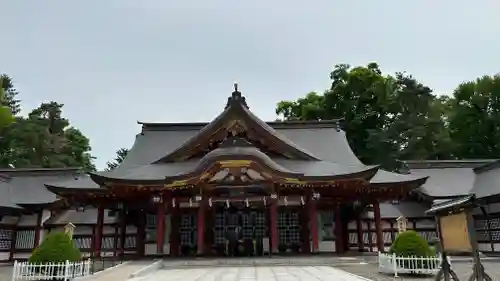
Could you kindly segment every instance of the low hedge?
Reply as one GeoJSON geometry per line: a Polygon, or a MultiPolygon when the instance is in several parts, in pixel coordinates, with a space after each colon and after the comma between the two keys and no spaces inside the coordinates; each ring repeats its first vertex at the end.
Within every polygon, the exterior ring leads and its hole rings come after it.
{"type": "Polygon", "coordinates": [[[70,237],[66,233],[62,232],[50,232],[39,246],[34,250],[32,254],[28,260],[31,263],[41,263],[75,261],[81,260],[81,254],[78,248],[75,247],[70,237]]]}

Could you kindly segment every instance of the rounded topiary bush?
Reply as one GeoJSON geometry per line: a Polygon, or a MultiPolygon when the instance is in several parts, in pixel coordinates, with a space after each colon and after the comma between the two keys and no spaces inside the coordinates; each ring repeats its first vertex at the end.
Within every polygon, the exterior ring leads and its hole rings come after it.
{"type": "Polygon", "coordinates": [[[73,261],[77,261],[81,260],[81,254],[78,248],[74,246],[70,238],[66,233],[62,232],[50,232],[43,241],[33,252],[31,256],[28,260],[31,263],[37,263],[60,262],[73,261]]]}
{"type": "Polygon", "coordinates": [[[435,252],[433,252],[426,240],[420,236],[417,232],[410,230],[401,233],[397,236],[390,249],[390,253],[394,253],[398,256],[410,256],[425,257],[435,255],[435,252]]]}

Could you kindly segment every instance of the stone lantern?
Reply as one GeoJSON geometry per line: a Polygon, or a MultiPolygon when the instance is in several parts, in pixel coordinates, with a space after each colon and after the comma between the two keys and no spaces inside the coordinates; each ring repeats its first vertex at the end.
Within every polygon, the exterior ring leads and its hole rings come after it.
{"type": "Polygon", "coordinates": [[[75,225],[70,222],[64,226],[64,231],[70,238],[71,241],[73,236],[74,230],[76,227],[75,225]]]}
{"type": "Polygon", "coordinates": [[[396,219],[397,223],[398,233],[401,233],[406,231],[407,229],[407,225],[408,221],[406,217],[402,216],[400,216],[396,219]]]}

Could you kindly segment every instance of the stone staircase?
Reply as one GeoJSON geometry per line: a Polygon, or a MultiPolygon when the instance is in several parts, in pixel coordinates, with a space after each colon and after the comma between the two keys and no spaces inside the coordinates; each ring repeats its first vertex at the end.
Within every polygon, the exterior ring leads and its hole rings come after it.
{"type": "Polygon", "coordinates": [[[195,267],[210,267],[233,266],[309,266],[311,265],[316,266],[325,265],[329,266],[336,265],[363,264],[366,262],[360,257],[274,257],[272,258],[266,257],[260,258],[230,258],[208,259],[201,258],[197,259],[175,260],[164,259],[162,266],[164,268],[195,267]]]}

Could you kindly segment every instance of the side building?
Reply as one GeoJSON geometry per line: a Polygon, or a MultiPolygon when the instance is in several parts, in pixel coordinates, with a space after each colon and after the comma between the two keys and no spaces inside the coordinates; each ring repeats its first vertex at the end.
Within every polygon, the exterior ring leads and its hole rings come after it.
{"type": "MultiPolygon", "coordinates": [[[[75,169],[57,170],[24,170],[31,184],[23,185],[19,182],[21,170],[0,170],[0,190],[9,195],[0,199],[0,210],[3,215],[0,225],[2,259],[24,258],[20,241],[29,240],[29,250],[36,246],[46,232],[57,229],[70,222],[75,225],[74,242],[83,252],[94,257],[114,255],[154,256],[227,256],[334,252],[342,254],[348,251],[377,251],[388,247],[397,234],[396,219],[404,215],[409,221],[408,228],[414,228],[429,240],[436,236],[434,219],[424,214],[434,199],[444,199],[464,193],[474,192],[485,194],[491,204],[495,199],[480,177],[494,171],[500,180],[500,169],[482,167],[493,164],[492,160],[470,161],[470,186],[450,188],[450,182],[437,185],[431,166],[418,169],[418,165],[436,165],[447,162],[405,161],[408,170],[402,174],[385,171],[376,166],[366,166],[354,155],[337,120],[312,122],[264,122],[251,112],[244,97],[235,89],[223,110],[211,123],[140,123],[142,128],[124,162],[113,171],[82,174],[75,169]],[[37,199],[27,205],[22,193],[29,193],[37,199]],[[29,217],[36,222],[32,225],[21,224],[29,217]],[[45,174],[35,180],[33,173],[45,174]]],[[[487,237],[492,236],[495,230],[489,226],[487,237]]],[[[499,250],[489,241],[490,251],[499,250]]],[[[446,174],[449,168],[441,167],[439,171],[446,174]]],[[[484,222],[484,217],[478,218],[478,222],[484,222]]]]}

